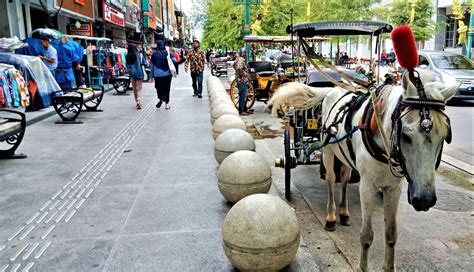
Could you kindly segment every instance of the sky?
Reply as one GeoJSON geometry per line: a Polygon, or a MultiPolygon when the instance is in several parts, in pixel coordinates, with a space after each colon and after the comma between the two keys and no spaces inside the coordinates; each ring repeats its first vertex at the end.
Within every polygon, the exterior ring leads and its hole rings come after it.
{"type": "MultiPolygon", "coordinates": [[[[181,4],[181,8],[185,13],[187,15],[189,15],[193,7],[193,0],[175,0],[175,4],[179,7],[181,4]]],[[[199,29],[195,31],[195,34],[198,39],[201,40],[202,36],[202,31],[203,30],[199,29]]]]}

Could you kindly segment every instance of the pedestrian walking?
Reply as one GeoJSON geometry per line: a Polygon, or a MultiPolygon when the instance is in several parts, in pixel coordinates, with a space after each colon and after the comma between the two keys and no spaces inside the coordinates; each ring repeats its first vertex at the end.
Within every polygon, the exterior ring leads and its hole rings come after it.
{"type": "Polygon", "coordinates": [[[126,57],[126,61],[132,84],[136,105],[137,110],[142,109],[142,87],[144,76],[140,61],[141,57],[135,45],[128,45],[128,51],[126,57]]]}
{"type": "Polygon", "coordinates": [[[244,116],[249,115],[248,109],[246,104],[248,96],[248,86],[250,83],[250,77],[246,63],[246,53],[247,53],[245,48],[241,48],[239,51],[239,55],[236,59],[234,63],[235,75],[235,80],[237,81],[237,85],[239,92],[239,114],[244,116]]]}
{"type": "Polygon", "coordinates": [[[177,62],[173,54],[169,53],[165,46],[164,41],[160,40],[157,43],[157,48],[152,55],[151,60],[151,75],[154,79],[156,91],[159,100],[155,107],[160,108],[163,102],[165,103],[165,109],[168,110],[171,108],[170,103],[170,93],[171,83],[172,77],[176,75],[176,71],[174,65],[177,62]]]}
{"type": "Polygon", "coordinates": [[[188,65],[191,71],[192,83],[194,92],[193,97],[202,98],[202,88],[203,74],[205,63],[205,53],[200,50],[200,44],[198,40],[194,40],[193,45],[193,49],[189,50],[189,51],[186,57],[185,68],[185,72],[188,73],[188,65]]]}
{"type": "Polygon", "coordinates": [[[181,63],[180,61],[180,57],[177,51],[175,50],[177,49],[172,49],[172,53],[176,61],[174,64],[176,71],[176,75],[179,75],[179,64],[181,63]]]}

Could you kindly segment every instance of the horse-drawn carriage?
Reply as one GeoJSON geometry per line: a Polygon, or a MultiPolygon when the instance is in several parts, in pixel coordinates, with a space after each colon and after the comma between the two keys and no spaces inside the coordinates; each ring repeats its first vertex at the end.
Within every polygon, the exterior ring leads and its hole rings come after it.
{"type": "MultiPolygon", "coordinates": [[[[294,35],[298,37],[300,46],[305,53],[306,62],[313,65],[315,69],[307,72],[306,85],[313,87],[322,87],[349,86],[344,82],[349,82],[351,89],[360,90],[375,87],[378,83],[373,79],[374,71],[369,71],[368,77],[356,73],[355,71],[342,68],[337,68],[328,63],[314,52],[312,48],[307,41],[317,35],[325,36],[334,35],[366,35],[370,36],[370,46],[372,43],[372,38],[376,37],[378,42],[381,34],[390,32],[392,28],[391,26],[381,22],[374,22],[362,21],[360,22],[321,22],[296,25],[287,31],[293,31],[294,35]]],[[[320,159],[319,151],[323,144],[320,136],[322,127],[320,114],[321,114],[320,104],[314,108],[303,111],[296,110],[290,106],[285,117],[285,124],[287,124],[284,134],[284,157],[276,159],[275,166],[280,167],[285,169],[285,196],[289,201],[290,195],[291,169],[303,164],[314,164],[319,163],[320,159]]],[[[370,48],[370,54],[372,54],[372,48],[370,48]]]]}
{"type": "MultiPolygon", "coordinates": [[[[299,63],[293,59],[291,55],[280,52],[279,47],[285,45],[291,45],[292,41],[291,36],[247,36],[243,39],[251,48],[252,61],[248,61],[248,65],[251,79],[251,84],[248,89],[247,108],[251,109],[256,101],[260,101],[267,102],[279,86],[285,83],[297,81],[304,77],[303,71],[303,67],[296,65],[299,63]],[[266,48],[269,51],[275,51],[277,54],[269,54],[262,60],[257,61],[255,56],[258,47],[266,48]],[[268,48],[278,48],[277,50],[268,48]]],[[[239,93],[235,79],[231,84],[230,93],[231,99],[236,107],[238,107],[239,93]]],[[[325,38],[317,37],[312,37],[312,40],[325,40],[325,38]]],[[[280,111],[285,112],[284,107],[280,111]]]]}
{"type": "Polygon", "coordinates": [[[298,83],[290,83],[281,87],[268,103],[273,105],[273,112],[282,103],[289,107],[288,113],[293,114],[284,138],[284,158],[277,160],[277,166],[285,168],[285,196],[289,199],[291,170],[301,162],[297,157],[298,151],[306,156],[313,150],[322,149],[320,173],[328,188],[327,214],[324,228],[329,231],[335,231],[337,218],[342,226],[350,226],[350,215],[347,196],[347,185],[353,177],[360,180],[359,190],[362,219],[360,240],[361,252],[358,270],[368,272],[368,255],[374,236],[372,225],[373,209],[377,192],[381,192],[383,197],[385,232],[385,256],[383,266],[385,271],[393,271],[395,267],[394,251],[397,240],[397,213],[404,180],[407,180],[407,201],[417,211],[427,211],[436,204],[436,170],[440,163],[444,142],[451,143],[450,120],[444,111],[446,102],[454,96],[459,88],[460,82],[449,86],[439,80],[433,72],[418,68],[418,54],[412,30],[407,26],[400,26],[392,31],[392,27],[386,23],[370,21],[353,22],[320,22],[290,26],[287,30],[297,35],[309,61],[324,78],[336,87],[330,88],[316,88],[298,83]],[[395,85],[391,79],[379,84],[373,78],[374,72],[369,73],[367,80],[356,77],[322,61],[317,62],[312,59],[318,57],[303,39],[316,35],[370,35],[370,48],[373,36],[377,38],[377,52],[380,52],[380,35],[390,32],[397,58],[401,66],[406,69],[402,77],[402,85],[395,85]],[[334,193],[334,185],[338,180],[341,184],[340,202],[337,209],[334,193]],[[323,65],[344,79],[338,80],[318,65],[323,65]],[[296,140],[291,144],[290,130],[296,131],[296,140]],[[308,144],[301,144],[311,138],[316,139],[308,144]],[[306,137],[310,129],[314,131],[306,137]]]}

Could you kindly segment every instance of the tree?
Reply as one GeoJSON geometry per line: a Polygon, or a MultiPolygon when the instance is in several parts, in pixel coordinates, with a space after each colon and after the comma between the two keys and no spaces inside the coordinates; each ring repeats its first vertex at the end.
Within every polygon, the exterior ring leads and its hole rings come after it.
{"type": "MultiPolygon", "coordinates": [[[[262,14],[261,29],[258,35],[287,35],[286,28],[290,23],[291,14],[289,9],[294,8],[294,22],[299,23],[311,21],[336,20],[361,20],[371,18],[370,4],[371,0],[353,0],[349,1],[335,0],[264,0],[260,6],[251,6],[250,19],[253,24],[258,14],[262,14]],[[307,13],[308,1],[310,4],[310,13],[308,17],[307,13]]],[[[214,47],[226,46],[233,49],[243,46],[243,34],[244,30],[243,21],[243,5],[234,5],[232,0],[207,0],[207,15],[204,25],[204,40],[205,46],[214,47]],[[235,20],[230,19],[233,14],[237,17],[235,20]]],[[[348,37],[335,38],[342,41],[348,37]]]]}
{"type": "Polygon", "coordinates": [[[371,0],[352,0],[348,1],[334,0],[297,0],[300,9],[298,11],[297,22],[320,21],[326,21],[335,20],[339,21],[350,20],[363,20],[371,18],[370,4],[371,0]],[[307,9],[308,1],[310,4],[310,12],[308,17],[307,9]]]}
{"type": "Polygon", "coordinates": [[[414,21],[410,22],[410,15],[412,11],[412,1],[399,0],[395,0],[392,5],[387,7],[374,9],[373,12],[381,18],[386,18],[388,22],[394,26],[403,25],[408,25],[412,28],[416,41],[424,41],[428,40],[436,33],[437,25],[432,19],[433,12],[433,8],[431,4],[431,0],[416,0],[414,21]]]}
{"type": "Polygon", "coordinates": [[[231,0],[209,0],[207,6],[207,17],[204,24],[204,30],[203,39],[205,47],[225,47],[235,49],[243,46],[243,22],[242,17],[243,11],[243,7],[234,5],[231,0]],[[233,15],[237,17],[237,19],[232,19],[233,15]]]}

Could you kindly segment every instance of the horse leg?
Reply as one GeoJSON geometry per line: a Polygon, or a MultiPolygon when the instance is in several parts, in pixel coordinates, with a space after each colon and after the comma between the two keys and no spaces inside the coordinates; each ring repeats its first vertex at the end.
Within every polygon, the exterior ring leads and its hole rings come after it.
{"type": "Polygon", "coordinates": [[[334,158],[335,160],[334,154],[327,149],[324,149],[322,158],[324,165],[326,169],[326,174],[325,179],[327,184],[328,190],[327,213],[325,228],[328,231],[334,231],[336,228],[336,206],[334,198],[334,187],[336,178],[334,170],[334,158]]]}
{"type": "Polygon", "coordinates": [[[341,225],[345,226],[349,226],[350,224],[350,215],[348,207],[347,194],[347,185],[349,180],[351,176],[351,168],[346,166],[347,165],[343,165],[342,164],[340,173],[341,187],[341,196],[339,204],[339,213],[340,221],[341,225]]]}
{"type": "Polygon", "coordinates": [[[370,247],[372,243],[374,234],[372,228],[372,215],[374,203],[375,194],[376,190],[372,182],[365,180],[361,177],[360,192],[361,205],[362,217],[362,225],[360,237],[361,247],[362,247],[358,270],[361,271],[368,271],[368,255],[370,247]]]}
{"type": "Polygon", "coordinates": [[[396,217],[401,191],[400,185],[396,187],[389,187],[383,189],[384,209],[385,233],[385,255],[383,269],[385,271],[395,271],[395,247],[397,240],[397,226],[396,217]]]}

